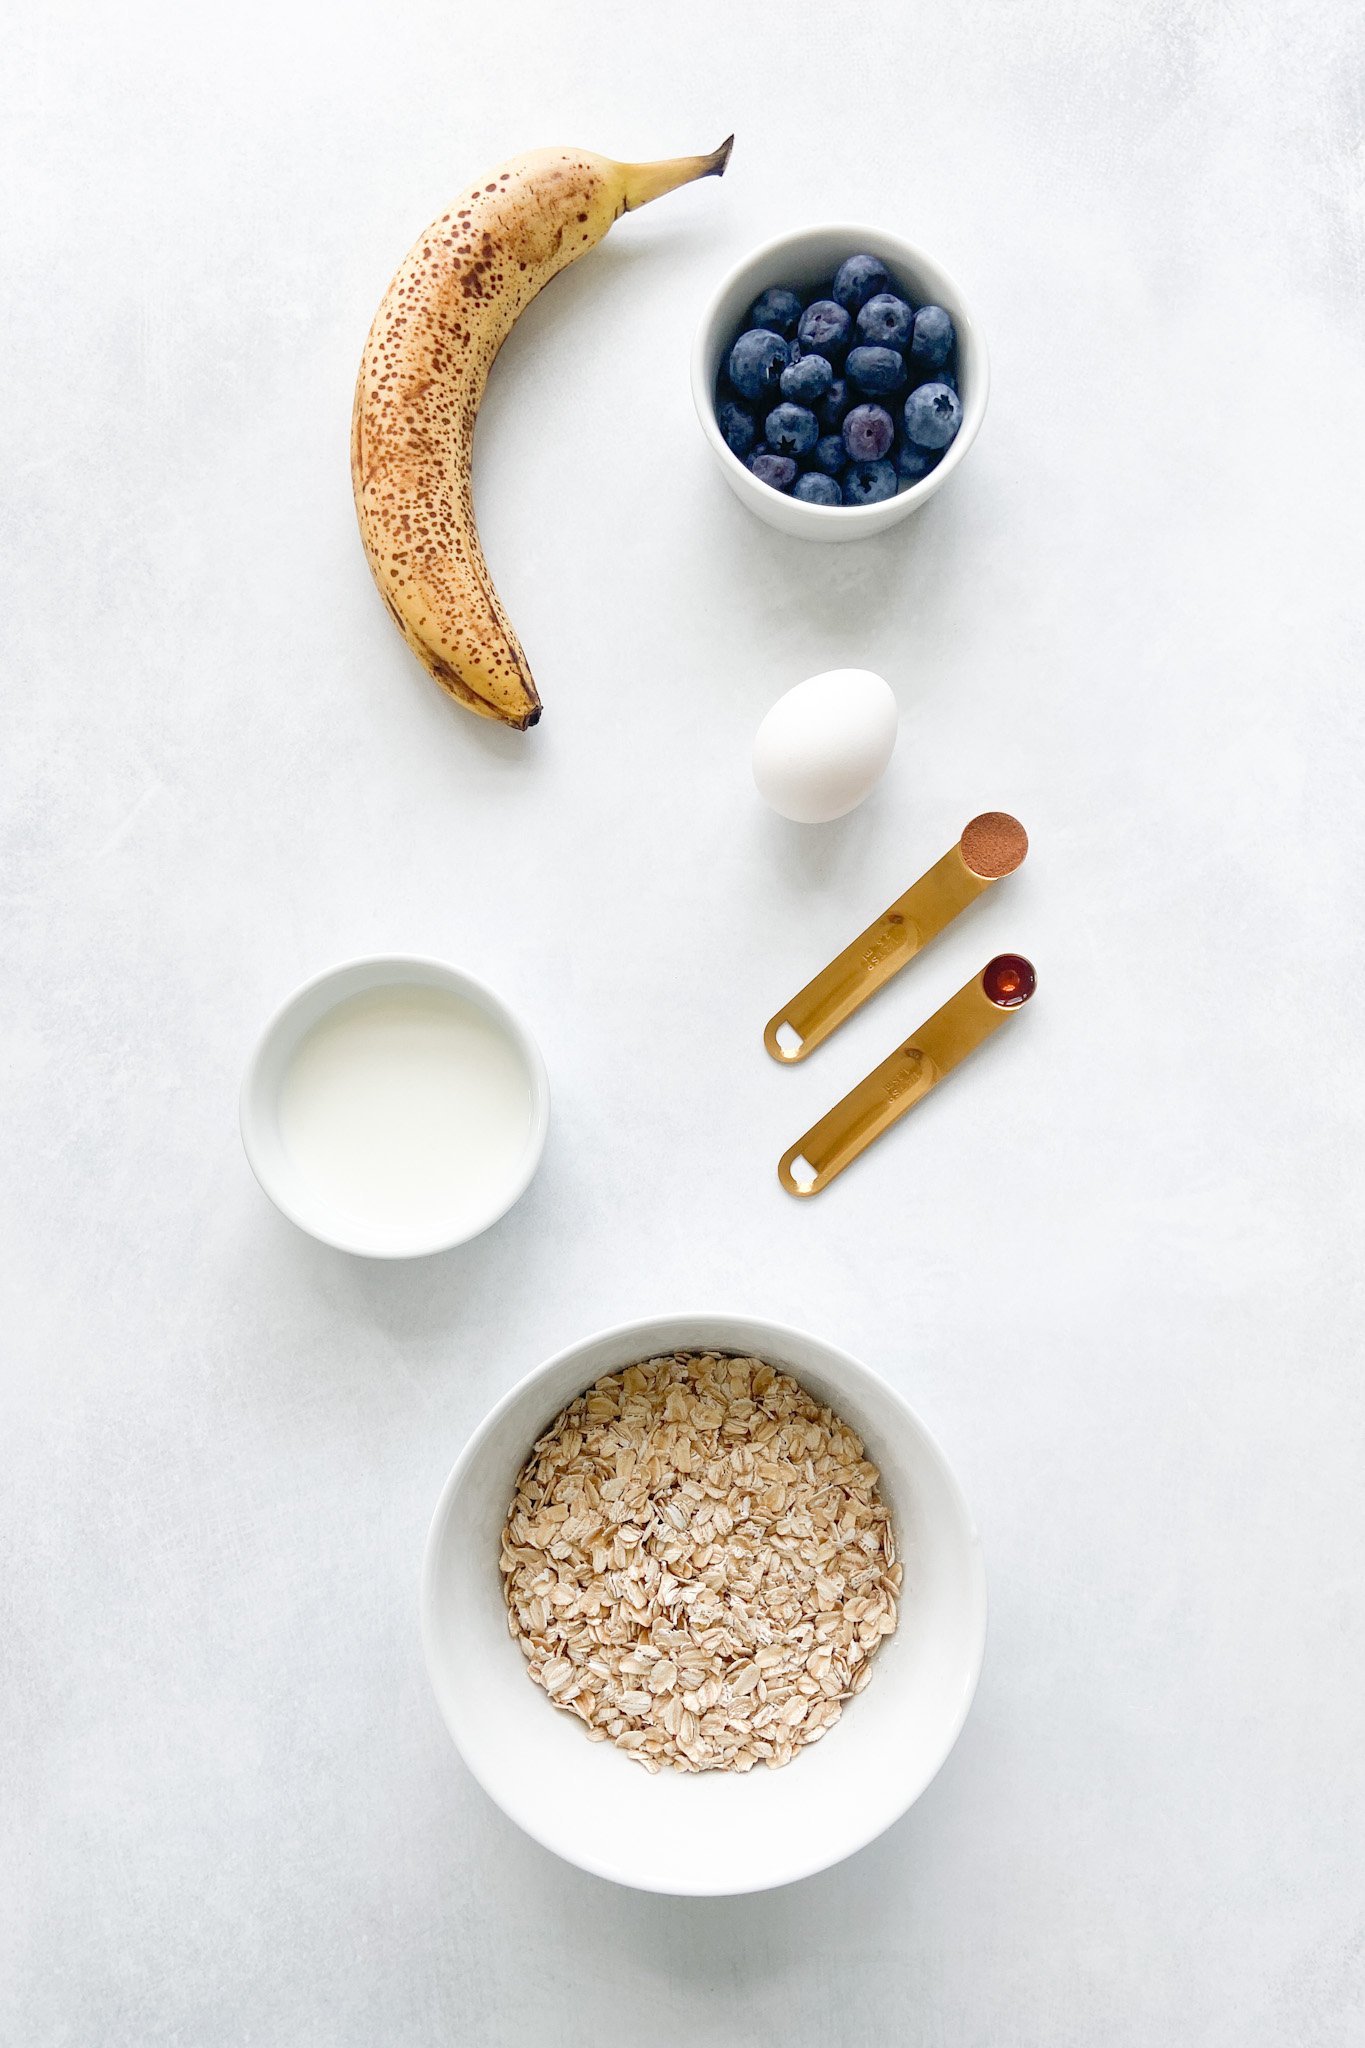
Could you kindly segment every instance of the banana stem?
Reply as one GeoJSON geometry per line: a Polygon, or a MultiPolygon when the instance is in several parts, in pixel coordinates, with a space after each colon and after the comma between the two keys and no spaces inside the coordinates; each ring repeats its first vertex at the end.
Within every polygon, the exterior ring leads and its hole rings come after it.
{"type": "Polygon", "coordinates": [[[711,154],[645,163],[624,164],[620,166],[624,181],[626,211],[634,210],[687,183],[709,175],[722,176],[728,163],[734,139],[732,134],[711,154]]]}

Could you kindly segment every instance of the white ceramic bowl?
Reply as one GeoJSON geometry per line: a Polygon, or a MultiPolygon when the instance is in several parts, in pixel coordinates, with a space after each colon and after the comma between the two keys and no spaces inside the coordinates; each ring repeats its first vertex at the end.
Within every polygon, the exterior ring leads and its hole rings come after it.
{"type": "Polygon", "coordinates": [[[850,541],[886,530],[923,505],[961,465],[980,428],[990,387],[986,345],[955,282],[927,253],[897,236],[867,225],[836,224],[794,231],[762,245],[727,274],[706,307],[694,343],[691,374],[693,398],[702,430],[731,489],[762,521],[793,537],[830,542],[850,541]],[[732,342],[748,306],[768,286],[808,287],[828,278],[847,256],[865,250],[879,257],[916,303],[940,303],[953,317],[958,343],[958,380],[964,415],[957,435],[941,461],[921,482],[878,504],[860,507],[810,505],[761,483],[729,449],[715,417],[715,386],[723,355],[732,342]]]}
{"type": "Polygon", "coordinates": [[[269,1021],[249,1061],[241,1089],[239,1109],[242,1139],[249,1163],[263,1190],[287,1217],[316,1238],[343,1251],[379,1258],[421,1257],[469,1241],[502,1217],[524,1193],[540,1161],[549,1124],[549,1085],[543,1059],[528,1029],[498,995],[473,977],[445,963],[428,958],[397,956],[358,959],[332,968],[296,990],[269,1021]],[[407,987],[445,990],[475,1007],[492,1021],[516,1053],[527,1074],[532,1109],[530,1129],[520,1158],[506,1177],[489,1183],[476,1213],[463,1213],[458,1227],[436,1215],[405,1230],[377,1225],[368,1230],[331,1204],[325,1192],[302,1171],[283,1140],[279,1112],[281,1084],[300,1041],[325,1016],[348,998],[374,991],[407,987]]]}
{"type": "Polygon", "coordinates": [[[875,1374],[829,1344],[780,1325],[738,1316],[694,1314],[634,1323],[582,1341],[538,1368],[503,1398],[472,1436],[445,1485],[428,1536],[422,1576],[422,1623],[427,1666],[447,1726],[474,1776],[510,1817],[543,1845],[591,1873],[645,1890],[686,1895],[739,1894],[784,1884],[832,1865],[874,1839],[919,1797],[952,1749],[974,1694],[984,1651],[987,1594],[979,1539],[962,1493],[938,1445],[899,1394],[875,1374]],[[778,1771],[648,1775],[610,1743],[591,1744],[577,1720],[556,1711],[529,1677],[507,1625],[499,1563],[500,1536],[518,1472],[535,1441],[562,1408],[596,1379],[640,1359],[682,1348],[756,1354],[789,1372],[858,1430],[879,1467],[906,1571],[899,1627],[878,1652],[872,1679],[825,1738],[778,1771]]]}

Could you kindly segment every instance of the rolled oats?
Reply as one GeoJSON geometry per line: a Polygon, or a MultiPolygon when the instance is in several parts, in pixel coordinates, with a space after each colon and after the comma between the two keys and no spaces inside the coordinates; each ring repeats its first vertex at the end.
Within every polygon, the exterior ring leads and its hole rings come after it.
{"type": "Polygon", "coordinates": [[[564,1410],[534,1448],[519,1476],[503,1533],[501,1558],[510,1627],[531,1676],[556,1706],[579,1717],[594,1740],[610,1739],[652,1773],[665,1763],[683,1771],[782,1766],[803,1746],[824,1736],[851,1696],[870,1682],[874,1652],[895,1627],[902,1572],[876,1472],[855,1432],[790,1378],[757,1358],[681,1352],[634,1364],[597,1382],[564,1410]]]}

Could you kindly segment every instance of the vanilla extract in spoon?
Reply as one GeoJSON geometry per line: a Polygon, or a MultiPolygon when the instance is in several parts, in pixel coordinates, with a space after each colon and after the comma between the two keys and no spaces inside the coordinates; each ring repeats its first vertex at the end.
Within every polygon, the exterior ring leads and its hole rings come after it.
{"type": "Polygon", "coordinates": [[[1038,979],[1031,963],[1020,955],[1002,954],[997,956],[792,1146],[779,1162],[778,1178],[790,1194],[803,1198],[819,1193],[880,1136],[935,1087],[942,1078],[1031,999],[1038,979]]]}

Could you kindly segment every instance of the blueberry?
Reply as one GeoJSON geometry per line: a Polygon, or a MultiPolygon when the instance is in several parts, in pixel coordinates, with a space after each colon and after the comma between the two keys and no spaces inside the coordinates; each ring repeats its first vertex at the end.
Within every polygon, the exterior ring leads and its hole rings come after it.
{"type": "Polygon", "coordinates": [[[726,401],[717,406],[717,419],[722,435],[732,452],[741,458],[747,455],[753,447],[756,431],[755,422],[750,414],[733,401],[726,401]]]}
{"type": "Polygon", "coordinates": [[[909,440],[921,448],[942,450],[951,443],[961,425],[962,407],[958,395],[940,380],[920,385],[905,401],[904,410],[905,431],[909,440]]]}
{"type": "Polygon", "coordinates": [[[934,370],[939,370],[946,364],[955,344],[955,332],[951,318],[942,307],[932,304],[920,306],[914,317],[909,353],[915,360],[934,370]]]}
{"type": "Polygon", "coordinates": [[[791,359],[791,345],[770,330],[750,329],[740,336],[731,350],[728,365],[730,379],[740,396],[750,400],[758,400],[777,389],[781,373],[791,359]]]}
{"type": "Polygon", "coordinates": [[[778,456],[800,456],[813,448],[819,436],[819,427],[814,413],[804,406],[784,402],[768,413],[765,424],[767,446],[778,456]]]}
{"type": "Polygon", "coordinates": [[[758,480],[780,491],[786,491],[792,486],[797,474],[797,464],[791,457],[765,451],[749,457],[747,465],[758,480]]]}
{"type": "Polygon", "coordinates": [[[802,354],[781,373],[780,388],[784,397],[810,405],[829,390],[833,382],[833,370],[827,359],[816,353],[802,354]]]}
{"type": "Polygon", "coordinates": [[[836,506],[842,504],[842,494],[839,483],[831,476],[815,471],[810,471],[798,478],[792,492],[794,498],[806,503],[828,506],[836,506]]]}
{"type": "Polygon", "coordinates": [[[802,313],[797,330],[797,337],[803,349],[820,353],[833,363],[841,355],[849,340],[852,323],[848,312],[832,300],[816,300],[802,313]]]}
{"type": "Polygon", "coordinates": [[[847,379],[863,394],[881,395],[895,391],[906,383],[906,373],[903,358],[897,350],[885,347],[862,345],[850,350],[846,363],[847,379]]]}
{"type": "Polygon", "coordinates": [[[940,458],[937,453],[916,446],[912,443],[902,443],[895,453],[894,464],[898,478],[903,487],[907,487],[919,481],[933,469],[940,458]]]}
{"type": "Polygon", "coordinates": [[[907,353],[906,360],[909,390],[928,382],[942,382],[955,392],[959,388],[956,370],[951,367],[933,368],[914,355],[907,353]]]}
{"type": "Polygon", "coordinates": [[[802,311],[802,301],[796,293],[785,287],[773,287],[764,291],[751,308],[749,316],[752,329],[767,329],[789,338],[794,332],[802,311]]]}
{"type": "Polygon", "coordinates": [[[819,419],[827,431],[834,432],[840,428],[850,403],[850,396],[845,379],[835,379],[816,409],[819,419]]]}
{"type": "Polygon", "coordinates": [[[890,283],[889,273],[881,262],[871,255],[860,253],[850,257],[840,266],[833,283],[833,298],[851,313],[856,313],[870,297],[886,291],[890,283]]]}
{"type": "Polygon", "coordinates": [[[893,294],[882,292],[869,299],[861,308],[856,319],[860,338],[867,343],[903,348],[909,340],[914,317],[912,309],[904,300],[893,294]]]}
{"type": "Polygon", "coordinates": [[[885,459],[855,463],[845,474],[842,485],[844,502],[851,505],[866,505],[873,504],[894,496],[897,490],[896,470],[891,462],[885,459]]]}
{"type": "Polygon", "coordinates": [[[823,437],[818,441],[811,455],[812,462],[822,471],[832,477],[840,474],[848,459],[841,433],[835,433],[823,437]]]}
{"type": "Polygon", "coordinates": [[[886,455],[894,440],[894,426],[890,415],[880,405],[862,404],[850,411],[843,424],[843,441],[849,456],[854,462],[869,462],[886,455]]]}

